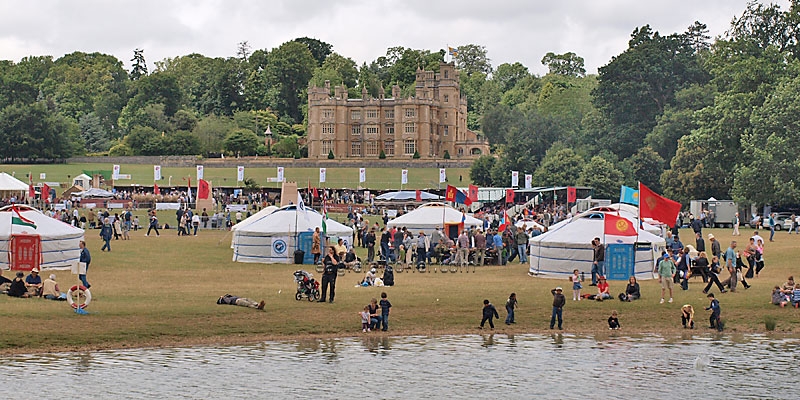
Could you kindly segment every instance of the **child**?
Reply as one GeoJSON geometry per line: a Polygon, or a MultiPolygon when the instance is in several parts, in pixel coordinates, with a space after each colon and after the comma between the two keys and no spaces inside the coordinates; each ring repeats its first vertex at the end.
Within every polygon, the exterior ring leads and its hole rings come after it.
{"type": "Polygon", "coordinates": [[[792,293],[792,297],[791,299],[793,307],[798,308],[800,308],[800,283],[798,283],[797,285],[796,283],[792,293]]]}
{"type": "Polygon", "coordinates": [[[135,216],[133,222],[133,227],[134,231],[138,231],[139,227],[139,217],[137,216],[135,216]]]}
{"type": "Polygon", "coordinates": [[[694,315],[694,310],[692,305],[687,304],[681,307],[682,316],[681,314],[683,328],[687,328],[694,329],[694,323],[693,319],[694,315]]]}
{"type": "Polygon", "coordinates": [[[380,303],[381,313],[382,331],[388,331],[388,320],[390,309],[392,306],[387,297],[388,297],[386,292],[381,292],[381,298],[380,303]]]}
{"type": "Polygon", "coordinates": [[[514,311],[517,306],[517,301],[515,293],[511,293],[505,305],[506,310],[508,314],[505,321],[506,325],[515,324],[514,316],[515,318],[514,311]]]}
{"type": "Polygon", "coordinates": [[[580,290],[582,289],[581,280],[578,269],[575,269],[572,276],[568,279],[572,282],[573,290],[573,301],[580,301],[581,297],[580,290]]]}
{"type": "Polygon", "coordinates": [[[566,303],[566,299],[562,292],[562,287],[557,287],[551,290],[551,294],[553,295],[553,306],[551,319],[550,324],[550,329],[553,329],[557,318],[558,320],[558,329],[562,330],[562,322],[563,307],[566,303]]]}
{"type": "Polygon", "coordinates": [[[488,299],[485,299],[483,302],[484,305],[482,313],[483,317],[482,318],[479,329],[483,329],[485,322],[488,321],[491,329],[494,329],[493,318],[498,318],[499,320],[499,315],[495,307],[490,303],[488,299]]]}
{"type": "Polygon", "coordinates": [[[612,310],[611,315],[608,319],[608,321],[609,329],[614,330],[620,329],[620,326],[618,318],[618,314],[616,310],[612,310]]]}
{"type": "Polygon", "coordinates": [[[787,296],[783,292],[780,287],[780,286],[775,285],[772,294],[772,304],[779,305],[783,309],[788,302],[787,296]]]}
{"type": "Polygon", "coordinates": [[[358,313],[360,315],[362,324],[362,332],[369,332],[370,330],[369,326],[370,322],[370,319],[369,306],[365,306],[363,311],[358,313]]]}
{"type": "Polygon", "coordinates": [[[721,311],[719,301],[715,299],[714,293],[708,293],[707,298],[711,300],[710,306],[704,309],[713,311],[710,317],[710,329],[716,329],[721,332],[723,328],[720,317],[721,311]]]}

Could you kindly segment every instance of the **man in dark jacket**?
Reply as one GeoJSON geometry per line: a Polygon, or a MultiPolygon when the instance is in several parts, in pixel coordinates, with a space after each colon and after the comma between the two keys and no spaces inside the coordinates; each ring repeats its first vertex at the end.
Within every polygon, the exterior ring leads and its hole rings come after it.
{"type": "Polygon", "coordinates": [[[591,286],[597,286],[597,276],[605,275],[604,266],[604,255],[605,249],[603,244],[599,238],[595,238],[592,242],[593,248],[593,260],[591,273],[592,275],[592,282],[591,286]]]}
{"type": "Polygon", "coordinates": [[[702,236],[702,234],[698,233],[696,233],[696,249],[698,253],[706,251],[705,246],[705,242],[702,236]]]}
{"type": "Polygon", "coordinates": [[[104,243],[103,248],[102,246],[101,251],[105,251],[106,249],[111,252],[110,241],[113,235],[113,229],[110,223],[108,218],[104,218],[103,224],[99,236],[103,239],[104,243]]]}
{"type": "Polygon", "coordinates": [[[566,303],[566,299],[562,292],[562,287],[557,287],[551,290],[551,294],[554,296],[552,314],[550,324],[550,329],[554,329],[556,318],[558,319],[558,329],[561,330],[563,329],[562,325],[563,319],[562,321],[563,307],[566,303]]]}

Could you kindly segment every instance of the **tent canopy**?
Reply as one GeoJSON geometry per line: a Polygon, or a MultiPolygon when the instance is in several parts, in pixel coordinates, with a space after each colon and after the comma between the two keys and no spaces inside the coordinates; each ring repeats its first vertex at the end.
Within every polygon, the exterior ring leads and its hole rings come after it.
{"type": "Polygon", "coordinates": [[[91,188],[81,192],[76,193],[74,194],[80,196],[83,198],[112,198],[114,197],[113,193],[103,189],[97,188],[91,188]]]}
{"type": "MultiPolygon", "coordinates": [[[[388,201],[416,200],[416,191],[397,191],[395,192],[388,192],[376,197],[375,200],[388,201]]],[[[421,200],[437,200],[441,198],[440,196],[427,192],[421,190],[420,196],[421,200]]]]}
{"type": "Polygon", "coordinates": [[[412,211],[388,222],[387,226],[399,228],[405,227],[414,232],[423,231],[428,235],[432,234],[436,227],[445,228],[449,226],[461,226],[463,217],[463,227],[468,228],[472,227],[483,228],[483,221],[468,215],[464,214],[460,211],[446,204],[437,202],[425,204],[412,211]]]}
{"type": "MultiPolygon", "coordinates": [[[[655,261],[660,255],[666,244],[663,238],[641,229],[634,225],[638,232],[638,236],[630,238],[629,242],[624,242],[614,237],[604,235],[604,218],[607,213],[617,215],[617,209],[611,212],[589,211],[550,227],[550,231],[529,240],[530,252],[530,272],[543,277],[564,279],[570,275],[575,268],[587,273],[591,271],[593,252],[591,241],[595,238],[601,238],[605,245],[613,245],[630,246],[631,256],[629,274],[641,279],[651,279],[655,261]]],[[[606,271],[610,270],[611,261],[607,249],[606,258],[606,271]]]]}
{"type": "MultiPolygon", "coordinates": [[[[322,215],[313,209],[307,208],[303,211],[297,209],[295,205],[288,205],[262,216],[245,226],[241,226],[234,231],[233,248],[233,261],[246,262],[275,263],[291,263],[293,258],[293,252],[297,249],[305,250],[306,258],[310,257],[311,238],[316,227],[322,228],[322,215]]],[[[350,244],[353,234],[353,229],[331,219],[326,219],[327,235],[328,239],[343,238],[350,244]]]]}
{"type": "Polygon", "coordinates": [[[12,224],[12,215],[11,206],[0,208],[0,268],[9,270],[10,235],[19,234],[26,234],[39,235],[41,239],[41,249],[42,257],[41,268],[46,269],[67,269],[78,262],[80,253],[79,242],[84,239],[84,231],[80,229],[43,214],[37,209],[24,205],[17,205],[21,215],[25,218],[34,222],[37,228],[22,225],[12,224]]]}
{"type": "Polygon", "coordinates": [[[10,175],[4,172],[0,172],[0,191],[24,191],[26,194],[30,186],[29,185],[10,175]]]}

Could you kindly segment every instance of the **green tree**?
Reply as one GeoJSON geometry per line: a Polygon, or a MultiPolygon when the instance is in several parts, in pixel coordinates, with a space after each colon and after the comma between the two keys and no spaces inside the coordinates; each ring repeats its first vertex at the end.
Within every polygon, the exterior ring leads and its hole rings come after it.
{"type": "Polygon", "coordinates": [[[163,142],[161,132],[156,131],[154,128],[147,126],[141,126],[137,125],[132,128],[129,134],[125,136],[124,143],[133,151],[135,155],[160,155],[164,154],[163,149],[163,142]]]}
{"type": "Polygon", "coordinates": [[[666,106],[663,114],[657,118],[657,124],[650,133],[646,135],[645,143],[659,154],[663,159],[670,160],[676,154],[678,139],[689,134],[698,127],[695,118],[695,112],[699,110],[712,105],[714,101],[713,87],[709,85],[692,85],[675,93],[675,104],[666,106]]]}
{"type": "Polygon", "coordinates": [[[271,98],[269,102],[280,115],[285,115],[291,118],[293,123],[302,121],[304,117],[301,113],[301,106],[307,100],[303,95],[317,63],[306,45],[293,41],[284,44],[270,52],[268,63],[265,70],[268,85],[277,88],[275,92],[270,93],[271,98]]]}
{"type": "Polygon", "coordinates": [[[256,150],[260,143],[258,136],[253,132],[247,129],[237,128],[228,133],[224,140],[224,149],[231,153],[243,156],[250,156],[256,154],[256,150]]]}
{"type": "MultiPolygon", "coordinates": [[[[492,177],[492,169],[496,162],[496,157],[489,155],[483,155],[476,159],[470,168],[470,180],[475,183],[475,185],[488,187],[494,184],[492,177]]],[[[498,183],[498,185],[503,186],[503,183],[498,183]]]]}
{"type": "Polygon", "coordinates": [[[80,139],[78,126],[72,119],[63,117],[49,110],[42,101],[30,104],[17,104],[9,106],[0,111],[0,158],[13,161],[26,159],[31,160],[54,160],[69,157],[78,150],[80,139]]]}
{"type": "Polygon", "coordinates": [[[190,132],[181,130],[165,135],[163,142],[164,144],[163,154],[170,155],[199,155],[201,152],[201,147],[199,139],[190,132]]]}
{"type": "Polygon", "coordinates": [[[131,80],[137,80],[143,76],[146,76],[148,73],[146,62],[143,54],[144,50],[138,48],[134,50],[134,54],[133,59],[129,60],[133,62],[131,71],[130,76],[131,80]]]}
{"type": "Polygon", "coordinates": [[[80,135],[83,140],[85,151],[92,153],[108,151],[111,145],[108,135],[97,115],[93,113],[84,114],[79,121],[80,135]]]}
{"type": "Polygon", "coordinates": [[[227,133],[237,127],[233,120],[227,117],[222,117],[214,115],[210,115],[200,120],[195,128],[192,132],[200,142],[202,154],[213,153],[219,153],[223,151],[224,147],[223,142],[227,133]]]}
{"type": "Polygon", "coordinates": [[[584,59],[572,52],[568,52],[563,54],[556,54],[552,52],[549,52],[542,58],[541,63],[549,69],[549,74],[573,77],[583,77],[586,73],[584,65],[584,59]]]}
{"type": "Polygon", "coordinates": [[[188,110],[178,110],[170,119],[171,126],[175,130],[191,131],[197,126],[198,120],[197,116],[192,112],[188,110]]]}
{"type": "Polygon", "coordinates": [[[309,50],[312,56],[316,62],[317,66],[322,66],[332,52],[333,45],[314,38],[303,37],[292,40],[306,46],[309,50]]]}
{"type": "Polygon", "coordinates": [[[577,183],[579,185],[593,187],[593,198],[610,199],[617,199],[620,192],[620,188],[624,178],[623,173],[618,169],[612,163],[600,156],[594,156],[583,167],[578,178],[577,183]]]}
{"type": "Polygon", "coordinates": [[[299,147],[296,136],[287,136],[278,141],[273,147],[273,153],[278,157],[299,157],[299,147]]]}
{"type": "Polygon", "coordinates": [[[519,82],[530,75],[528,68],[518,62],[512,63],[514,64],[505,63],[498,65],[492,76],[492,80],[496,81],[500,86],[500,90],[504,93],[511,89],[519,82]]]}
{"type": "Polygon", "coordinates": [[[457,55],[454,56],[457,68],[465,72],[466,75],[471,75],[475,73],[480,73],[484,75],[488,75],[492,72],[492,68],[490,60],[487,56],[487,51],[484,45],[467,44],[458,46],[457,55]]]}
{"type": "Polygon", "coordinates": [[[574,185],[578,182],[578,178],[583,171],[585,162],[584,158],[577,154],[574,150],[557,145],[548,150],[544,158],[539,166],[533,174],[533,178],[534,186],[559,186],[574,185]]]}
{"type": "Polygon", "coordinates": [[[661,188],[660,177],[664,170],[664,159],[650,147],[643,147],[625,161],[631,173],[626,183],[634,186],[637,182],[641,182],[655,191],[661,193],[661,188]]]}

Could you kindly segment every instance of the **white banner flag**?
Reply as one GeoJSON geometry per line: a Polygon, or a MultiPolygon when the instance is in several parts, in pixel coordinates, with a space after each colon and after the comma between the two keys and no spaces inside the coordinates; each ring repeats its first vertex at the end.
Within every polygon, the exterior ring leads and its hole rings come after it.
{"type": "Polygon", "coordinates": [[[446,169],[444,168],[440,168],[439,173],[439,183],[445,183],[446,181],[446,169]]]}
{"type": "Polygon", "coordinates": [[[512,171],[511,184],[512,187],[516,187],[520,186],[518,184],[519,172],[517,171],[512,171]]]}
{"type": "Polygon", "coordinates": [[[530,174],[526,174],[525,177],[525,188],[527,189],[531,189],[532,187],[532,175],[530,174]]]}
{"type": "Polygon", "coordinates": [[[403,169],[401,173],[401,184],[408,184],[408,170],[404,169],[403,169]]]}
{"type": "Polygon", "coordinates": [[[113,165],[112,181],[113,180],[119,180],[120,170],[120,165],[113,165]]]}
{"type": "Polygon", "coordinates": [[[238,166],[237,169],[237,181],[244,181],[244,166],[238,166]]]}
{"type": "Polygon", "coordinates": [[[359,171],[359,183],[364,183],[366,180],[366,169],[364,168],[360,168],[359,171]]]}
{"type": "Polygon", "coordinates": [[[277,167],[277,182],[283,182],[284,180],[284,167],[277,167]]]}
{"type": "Polygon", "coordinates": [[[203,165],[197,165],[196,168],[196,174],[197,180],[199,183],[199,180],[204,179],[204,169],[203,165]]]}
{"type": "Polygon", "coordinates": [[[326,182],[326,168],[320,168],[319,171],[319,182],[322,183],[326,182]]]}
{"type": "Polygon", "coordinates": [[[154,165],[154,181],[158,181],[162,179],[161,170],[161,166],[159,165],[154,165]]]}

